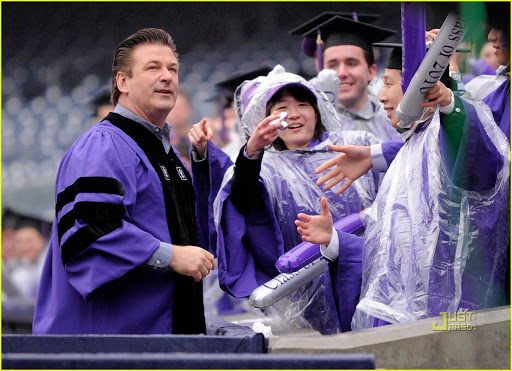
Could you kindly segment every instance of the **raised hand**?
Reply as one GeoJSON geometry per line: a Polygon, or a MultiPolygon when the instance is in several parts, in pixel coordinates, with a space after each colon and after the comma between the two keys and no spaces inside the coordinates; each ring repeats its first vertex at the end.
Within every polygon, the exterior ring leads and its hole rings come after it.
{"type": "Polygon", "coordinates": [[[193,277],[196,282],[198,282],[203,278],[207,276],[212,269],[214,269],[215,264],[214,257],[211,253],[197,246],[187,246],[173,245],[173,256],[169,265],[171,269],[180,274],[193,277]]]}
{"type": "Polygon", "coordinates": [[[346,179],[346,180],[336,192],[339,196],[342,193],[357,179],[368,172],[373,166],[371,157],[370,146],[344,145],[333,145],[329,144],[328,147],[335,152],[341,152],[341,154],[327,161],[316,169],[314,173],[319,174],[328,169],[334,167],[319,179],[316,183],[319,187],[328,181],[331,181],[324,185],[323,189],[327,190],[331,188],[346,179]]]}
{"type": "Polygon", "coordinates": [[[429,89],[425,95],[426,102],[420,104],[424,107],[430,107],[434,106],[438,104],[442,107],[446,107],[451,103],[451,99],[452,95],[451,90],[446,87],[442,82],[438,81],[433,87],[429,89]]]}
{"type": "Polygon", "coordinates": [[[278,127],[282,124],[278,123],[273,125],[269,125],[270,122],[274,120],[279,118],[279,114],[272,114],[263,120],[256,128],[250,138],[247,144],[246,151],[249,156],[255,152],[263,150],[266,146],[273,143],[278,136],[278,127]]]}
{"type": "Polygon", "coordinates": [[[309,242],[315,244],[329,244],[332,236],[332,227],[333,223],[332,216],[328,208],[328,204],[326,199],[324,196],[321,200],[321,214],[313,216],[302,213],[297,214],[300,220],[296,220],[295,223],[297,227],[297,231],[301,234],[303,241],[309,242]]]}
{"type": "Polygon", "coordinates": [[[204,158],[206,149],[207,143],[213,136],[213,131],[208,121],[210,120],[203,118],[200,122],[192,126],[189,132],[188,137],[191,143],[196,149],[200,157],[200,158],[204,158]]]}

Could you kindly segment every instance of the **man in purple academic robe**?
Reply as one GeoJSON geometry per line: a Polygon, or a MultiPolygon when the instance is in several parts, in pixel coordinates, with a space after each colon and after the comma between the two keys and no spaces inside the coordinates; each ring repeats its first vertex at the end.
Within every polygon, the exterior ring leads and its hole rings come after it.
{"type": "Polygon", "coordinates": [[[163,30],[151,28],[138,31],[120,44],[115,53],[112,75],[112,100],[116,110],[75,142],[62,158],[56,181],[56,213],[49,250],[44,266],[34,315],[33,330],[34,334],[191,334],[206,333],[201,281],[214,267],[214,255],[199,247],[194,209],[195,195],[189,174],[169,141],[169,126],[165,121],[176,100],[178,89],[178,62],[175,44],[169,34],[163,30]]]}

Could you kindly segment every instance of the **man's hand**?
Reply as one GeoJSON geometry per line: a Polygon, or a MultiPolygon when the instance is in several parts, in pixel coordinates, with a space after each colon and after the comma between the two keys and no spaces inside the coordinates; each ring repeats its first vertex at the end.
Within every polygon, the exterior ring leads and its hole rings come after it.
{"type": "Polygon", "coordinates": [[[180,274],[193,277],[196,282],[198,282],[203,278],[207,276],[212,269],[214,269],[215,264],[214,257],[211,253],[197,246],[187,246],[173,245],[173,256],[169,265],[171,269],[180,274]]]}
{"type": "Polygon", "coordinates": [[[303,241],[309,242],[315,244],[322,244],[329,245],[332,235],[332,227],[333,223],[332,216],[328,208],[327,200],[324,196],[321,200],[321,207],[322,211],[320,215],[312,216],[303,213],[299,213],[297,217],[301,220],[296,220],[295,223],[297,227],[297,231],[301,234],[303,241]]]}
{"type": "Polygon", "coordinates": [[[442,107],[447,107],[451,103],[451,99],[452,95],[451,90],[446,87],[442,82],[438,81],[433,87],[429,89],[425,95],[426,102],[420,104],[424,107],[430,107],[434,106],[438,104],[442,107]]]}
{"type": "Polygon", "coordinates": [[[373,166],[371,157],[370,146],[344,145],[333,145],[329,144],[328,147],[335,152],[341,152],[341,154],[327,161],[315,170],[315,174],[319,174],[328,169],[334,166],[336,167],[320,178],[316,183],[319,186],[331,180],[329,183],[324,185],[323,189],[327,190],[346,179],[345,183],[335,192],[339,195],[342,193],[357,179],[368,172],[373,166]]]}
{"type": "Polygon", "coordinates": [[[209,119],[203,118],[200,122],[192,126],[189,132],[188,137],[191,143],[196,149],[201,159],[205,157],[205,154],[207,143],[213,136],[213,131],[208,122],[209,119]]]}
{"type": "Polygon", "coordinates": [[[273,143],[278,136],[278,128],[281,124],[280,123],[272,125],[269,125],[270,122],[274,120],[279,118],[279,114],[273,114],[264,119],[256,128],[250,138],[247,144],[246,151],[248,156],[252,155],[253,153],[264,149],[268,145],[273,143]]]}

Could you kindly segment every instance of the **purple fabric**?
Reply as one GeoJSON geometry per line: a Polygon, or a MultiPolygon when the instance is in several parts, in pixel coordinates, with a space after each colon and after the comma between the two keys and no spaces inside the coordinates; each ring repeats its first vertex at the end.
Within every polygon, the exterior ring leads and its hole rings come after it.
{"type": "MultiPolygon", "coordinates": [[[[482,126],[478,117],[477,113],[472,106],[462,99],[456,98],[456,108],[462,104],[462,109],[465,114],[461,142],[459,148],[453,149],[447,148],[450,146],[446,142],[446,134],[445,130],[440,130],[439,135],[440,147],[447,164],[448,168],[451,173],[451,178],[455,185],[471,191],[482,191],[491,188],[495,184],[498,173],[503,166],[503,159],[496,150],[489,137],[482,126]],[[449,153],[455,151],[454,159],[450,159],[449,153]]],[[[449,123],[443,123],[443,128],[451,124],[449,123]]],[[[452,115],[458,115],[455,111],[452,115]]],[[[445,115],[441,115],[443,120],[445,115]]]]}
{"type": "Polygon", "coordinates": [[[191,160],[192,174],[192,182],[197,195],[196,200],[196,212],[198,228],[199,241],[199,245],[209,251],[216,256],[216,246],[217,234],[214,221],[213,212],[213,204],[216,196],[220,189],[224,175],[229,167],[233,165],[233,163],[228,155],[208,140],[208,159],[200,163],[196,163],[195,161],[191,160]]]}
{"type": "MultiPolygon", "coordinates": [[[[324,192],[315,183],[322,174],[315,174],[314,170],[328,159],[333,157],[337,154],[327,149],[327,143],[339,144],[346,143],[365,145],[373,144],[373,135],[361,132],[338,132],[330,134],[328,140],[312,148],[294,151],[285,151],[279,152],[273,149],[267,150],[263,157],[257,191],[251,191],[250,197],[254,199],[254,206],[244,214],[235,207],[230,198],[232,179],[227,180],[221,190],[216,203],[216,223],[218,227],[217,252],[220,287],[237,298],[249,296],[257,288],[279,274],[275,266],[276,260],[285,252],[297,245],[302,241],[294,223],[298,213],[317,214],[322,196],[327,198],[334,219],[337,220],[348,214],[359,212],[371,204],[378,187],[379,175],[374,171],[367,174],[340,196],[332,189],[324,192]]],[[[302,315],[316,329],[324,333],[332,333],[335,327],[329,312],[328,322],[312,324],[312,320],[318,322],[318,310],[327,308],[324,297],[307,304],[302,315]]],[[[323,278],[319,278],[311,284],[323,283],[323,278]]],[[[301,289],[299,295],[308,288],[301,289]]]]}
{"type": "Polygon", "coordinates": [[[273,208],[269,197],[262,183],[260,182],[261,202],[257,202],[255,207],[250,216],[244,217],[229,200],[230,182],[220,191],[220,200],[223,204],[217,244],[217,252],[219,275],[219,282],[222,289],[237,298],[248,297],[258,287],[280,273],[275,267],[275,260],[284,252],[283,241],[277,221],[274,216],[267,212],[273,208]]]}
{"type": "MultiPolygon", "coordinates": [[[[172,333],[172,305],[174,272],[169,269],[157,270],[143,265],[159,246],[160,241],[171,243],[166,217],[162,189],[158,176],[144,153],[131,138],[108,122],[104,121],[92,128],[72,145],[62,160],[57,177],[56,196],[80,177],[102,176],[115,179],[121,183],[125,192],[124,196],[105,193],[80,193],[55,216],[52,237],[44,266],[34,315],[33,330],[34,334],[131,334],[172,333]],[[59,240],[58,224],[78,201],[113,203],[123,205],[126,211],[121,227],[91,243],[87,248],[63,265],[59,240]]],[[[80,220],[62,236],[62,243],[66,242],[85,223],[80,220]]]]}
{"type": "Polygon", "coordinates": [[[388,166],[389,167],[396,155],[403,146],[405,143],[402,139],[396,140],[392,140],[384,142],[383,142],[381,146],[383,155],[385,159],[388,166]]]}
{"type": "Polygon", "coordinates": [[[510,143],[510,77],[504,83],[499,86],[496,90],[483,99],[483,102],[487,104],[493,113],[494,119],[497,124],[507,137],[510,143]]]}
{"type": "Polygon", "coordinates": [[[338,230],[340,253],[338,260],[327,265],[324,277],[325,283],[325,295],[337,324],[339,330],[343,332],[350,331],[352,318],[359,299],[361,287],[362,265],[362,254],[364,243],[364,238],[338,230]]]}
{"type": "MultiPolygon", "coordinates": [[[[291,273],[296,271],[315,260],[321,257],[320,247],[319,245],[306,242],[302,242],[294,248],[280,256],[276,262],[276,268],[282,273],[291,273]]],[[[357,212],[344,217],[333,224],[335,229],[349,233],[357,234],[363,230],[363,225],[357,212]]]]}
{"type": "Polygon", "coordinates": [[[402,79],[401,86],[404,93],[407,89],[411,80],[421,63],[426,53],[425,38],[425,11],[423,3],[401,2],[401,9],[402,46],[402,79]]]}
{"type": "MultiPolygon", "coordinates": [[[[464,198],[459,188],[453,188],[447,195],[439,196],[441,227],[435,240],[433,258],[425,274],[429,277],[428,287],[427,316],[438,316],[441,311],[447,311],[449,304],[457,294],[454,287],[445,283],[455,281],[453,267],[464,263],[461,285],[462,293],[456,309],[474,310],[507,304],[509,299],[505,289],[509,262],[506,255],[510,241],[510,226],[509,213],[510,197],[507,189],[501,188],[493,204],[479,204],[479,197],[468,197],[471,223],[478,233],[467,235],[464,249],[468,251],[461,263],[455,262],[456,249],[452,241],[459,235],[460,204],[464,202],[464,198]]],[[[462,100],[466,115],[463,127],[462,142],[453,162],[451,178],[457,185],[474,192],[488,193],[487,189],[496,185],[499,170],[503,168],[503,158],[489,139],[473,107],[462,100]]],[[[352,314],[359,298],[355,299],[355,287],[352,281],[355,268],[354,252],[366,250],[369,236],[378,240],[372,242],[377,247],[382,241],[377,229],[382,227],[379,223],[379,217],[373,217],[366,229],[366,240],[340,233],[340,256],[337,263],[329,265],[329,275],[325,274],[326,282],[326,297],[337,316],[336,320],[342,331],[351,329],[346,317],[352,314]],[[348,262],[343,254],[348,254],[348,262]]],[[[378,277],[379,286],[373,293],[381,292],[384,300],[397,287],[387,283],[389,272],[371,273],[372,278],[378,277]]],[[[394,204],[392,211],[382,203],[372,207],[398,215],[408,212],[403,210],[409,201],[405,200],[386,200],[394,204]]],[[[375,261],[364,261],[365,272],[371,272],[372,266],[376,266],[381,254],[385,253],[383,249],[377,249],[366,252],[364,256],[373,256],[375,261]]],[[[443,127],[441,126],[439,137],[440,154],[448,162],[443,127]]],[[[393,264],[406,264],[403,256],[395,262],[393,255],[386,258],[389,269],[395,271],[393,264]]],[[[385,320],[370,317],[373,327],[388,324],[385,320]]],[[[390,254],[400,254],[397,248],[395,252],[393,242],[397,237],[392,235],[385,237],[391,240],[390,254]]],[[[422,236],[417,236],[415,250],[427,243],[422,236]]],[[[425,135],[430,125],[425,125],[412,136],[425,135]]],[[[419,198],[423,192],[428,193],[430,189],[419,189],[419,198]]],[[[385,305],[392,306],[391,302],[383,301],[385,305]]],[[[422,217],[429,219],[433,217],[426,214],[422,217]]],[[[421,292],[424,288],[418,287],[416,292],[421,292]]],[[[439,156],[431,152],[428,156],[439,156]]],[[[425,250],[433,247],[427,244],[425,250]]],[[[429,162],[424,155],[424,163],[429,162]]],[[[401,219],[391,217],[392,221],[401,219]]],[[[378,196],[376,203],[381,201],[378,196]]],[[[378,300],[372,296],[371,300],[378,300]]]]}
{"type": "Polygon", "coordinates": [[[426,125],[414,133],[388,171],[387,175],[392,175],[404,168],[411,159],[416,158],[415,168],[420,160],[421,167],[408,170],[404,177],[417,177],[411,193],[411,185],[407,185],[407,193],[389,196],[390,189],[402,189],[406,184],[392,177],[384,179],[380,193],[370,211],[365,233],[363,283],[360,303],[354,317],[353,328],[364,328],[373,323],[372,316],[397,322],[436,316],[441,312],[463,310],[474,310],[506,304],[505,279],[508,263],[506,259],[510,237],[509,204],[508,167],[504,168],[501,157],[508,143],[494,125],[485,118],[480,122],[474,111],[474,107],[465,104],[466,117],[464,137],[456,160],[453,174],[465,171],[463,181],[464,189],[453,186],[444,167],[435,168],[436,158],[447,160],[442,143],[431,141],[439,127],[439,123],[426,125]],[[500,174],[486,174],[490,179],[480,179],[479,175],[484,167],[493,167],[501,162],[500,174]],[[495,141],[491,143],[484,136],[494,131],[495,141]],[[420,202],[416,202],[406,195],[416,194],[420,202]],[[437,226],[436,234],[423,234],[437,226]],[[388,229],[392,232],[384,237],[380,231],[388,229]],[[431,172],[439,173],[441,177],[432,179],[431,172]],[[493,188],[481,190],[485,183],[493,188]],[[465,191],[469,189],[479,189],[479,193],[465,191]],[[433,145],[438,145],[439,151],[432,151],[433,145]],[[479,130],[480,125],[486,127],[487,131],[479,130]],[[410,233],[408,228],[418,233],[410,233]]]}
{"type": "Polygon", "coordinates": [[[308,38],[303,38],[301,46],[301,49],[304,55],[311,58],[314,57],[314,53],[316,49],[316,40],[308,38]]]}

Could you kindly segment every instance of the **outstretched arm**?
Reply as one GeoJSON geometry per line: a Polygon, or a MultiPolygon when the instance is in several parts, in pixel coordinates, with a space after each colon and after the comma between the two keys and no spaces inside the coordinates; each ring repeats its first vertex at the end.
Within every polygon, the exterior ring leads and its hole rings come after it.
{"type": "Polygon", "coordinates": [[[304,241],[316,244],[322,244],[327,245],[330,243],[332,235],[332,229],[333,223],[332,216],[329,210],[326,198],[322,196],[321,203],[321,207],[322,211],[320,215],[311,216],[300,212],[297,217],[301,220],[296,220],[295,223],[298,231],[301,235],[303,240],[304,241]]]}
{"type": "Polygon", "coordinates": [[[315,170],[315,173],[318,174],[332,167],[335,167],[319,179],[316,184],[319,186],[329,181],[322,189],[327,190],[346,179],[346,180],[336,192],[338,195],[342,193],[357,179],[368,172],[373,167],[372,162],[370,148],[369,146],[345,145],[327,145],[330,149],[337,152],[341,152],[341,154],[327,161],[315,170]]]}

